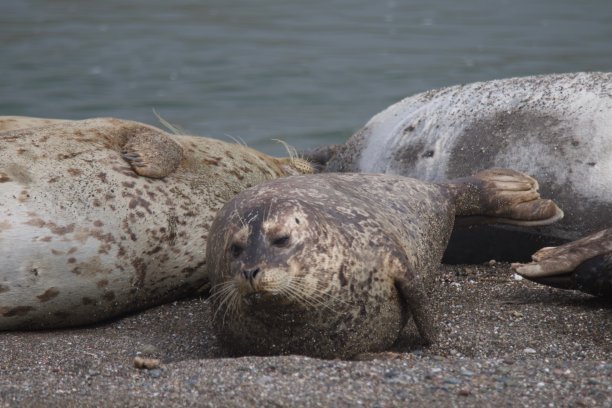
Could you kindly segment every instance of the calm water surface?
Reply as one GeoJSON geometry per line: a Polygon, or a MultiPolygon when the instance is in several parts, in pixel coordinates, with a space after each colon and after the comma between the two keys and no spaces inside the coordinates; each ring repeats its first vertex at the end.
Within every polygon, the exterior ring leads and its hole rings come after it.
{"type": "Polygon", "coordinates": [[[114,0],[96,1],[74,0],[0,0],[0,113],[67,118],[114,116],[157,124],[152,109],[192,133],[227,139],[242,138],[251,146],[273,154],[282,154],[283,149],[270,139],[281,138],[300,148],[342,141],[377,112],[405,96],[436,87],[495,78],[544,73],[589,70],[612,71],[612,0],[470,0],[460,1],[340,0],[291,2],[284,0],[114,0]]]}

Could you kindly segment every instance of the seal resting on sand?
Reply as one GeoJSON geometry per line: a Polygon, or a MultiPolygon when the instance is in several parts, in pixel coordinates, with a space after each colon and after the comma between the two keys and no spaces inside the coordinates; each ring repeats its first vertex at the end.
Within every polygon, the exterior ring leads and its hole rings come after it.
{"type": "MultiPolygon", "coordinates": [[[[276,159],[243,146],[200,137],[171,135],[154,127],[135,122],[108,118],[66,122],[0,133],[0,330],[50,328],[91,323],[172,300],[194,292],[207,280],[204,271],[207,232],[217,210],[238,192],[264,181],[309,170],[308,163],[295,159],[276,159]]],[[[19,118],[18,123],[40,123],[34,118],[19,118]]]]}
{"type": "Polygon", "coordinates": [[[210,281],[214,314],[213,325],[221,344],[234,354],[286,354],[295,353],[324,358],[349,357],[364,352],[385,350],[397,339],[408,318],[412,316],[424,341],[431,342],[435,336],[433,317],[429,310],[426,287],[438,267],[456,218],[465,222],[498,222],[528,226],[545,225],[562,218],[562,213],[551,200],[540,200],[535,179],[511,170],[494,169],[480,172],[473,176],[440,184],[435,184],[398,176],[363,174],[322,174],[278,179],[243,191],[219,210],[211,228],[207,250],[207,271],[210,281]]]}
{"type": "Polygon", "coordinates": [[[392,105],[372,118],[343,145],[321,149],[310,156],[327,163],[325,171],[371,172],[403,175],[429,181],[449,180],[492,167],[511,168],[531,175],[542,184],[542,195],[554,199],[567,216],[560,222],[543,228],[526,230],[512,227],[484,226],[455,229],[445,256],[445,263],[475,263],[489,260],[528,261],[532,253],[545,246],[555,246],[578,239],[612,224],[612,79],[612,72],[559,74],[505,79],[454,86],[417,94],[392,105]]]}

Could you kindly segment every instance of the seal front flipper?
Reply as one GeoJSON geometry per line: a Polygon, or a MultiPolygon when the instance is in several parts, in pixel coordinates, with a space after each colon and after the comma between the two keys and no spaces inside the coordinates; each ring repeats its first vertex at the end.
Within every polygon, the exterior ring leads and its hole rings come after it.
{"type": "Polygon", "coordinates": [[[523,226],[539,226],[551,224],[563,218],[563,212],[552,200],[542,199],[537,191],[539,187],[537,181],[525,174],[509,169],[489,169],[477,173],[470,177],[450,181],[447,185],[455,196],[456,212],[458,224],[468,221],[468,223],[499,223],[523,226]],[[467,221],[461,218],[468,217],[467,221]]]}
{"type": "Polygon", "coordinates": [[[432,344],[437,338],[437,332],[435,320],[432,313],[431,301],[425,290],[423,283],[415,279],[401,278],[396,278],[395,284],[408,311],[414,320],[420,335],[426,345],[432,344]]]}
{"type": "Polygon", "coordinates": [[[575,289],[598,296],[612,298],[612,227],[558,247],[544,248],[532,255],[533,262],[526,264],[512,264],[513,270],[530,280],[547,285],[564,289],[575,289]]]}
{"type": "Polygon", "coordinates": [[[139,127],[137,131],[129,135],[126,142],[121,148],[122,157],[128,162],[136,173],[142,176],[153,178],[162,178],[167,176],[175,170],[179,165],[183,157],[183,149],[171,136],[158,130],[151,129],[144,127],[139,127]]]}

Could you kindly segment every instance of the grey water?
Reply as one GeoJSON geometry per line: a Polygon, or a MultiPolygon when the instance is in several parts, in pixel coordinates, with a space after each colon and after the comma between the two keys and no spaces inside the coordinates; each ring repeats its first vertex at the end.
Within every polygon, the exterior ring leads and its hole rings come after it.
{"type": "Polygon", "coordinates": [[[343,141],[381,109],[411,94],[448,85],[508,77],[557,72],[612,70],[612,0],[408,0],[319,0],[299,1],[277,0],[0,0],[0,114],[80,119],[101,116],[114,116],[159,125],[152,110],[190,133],[229,140],[236,139],[271,154],[283,155],[283,147],[271,139],[282,139],[299,148],[343,141]]]}

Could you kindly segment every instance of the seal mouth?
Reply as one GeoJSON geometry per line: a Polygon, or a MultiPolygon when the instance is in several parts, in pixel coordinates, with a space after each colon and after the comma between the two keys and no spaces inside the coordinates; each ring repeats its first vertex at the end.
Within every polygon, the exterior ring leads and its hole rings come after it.
{"type": "Polygon", "coordinates": [[[278,297],[268,292],[262,291],[255,291],[243,295],[243,301],[249,306],[257,306],[269,304],[274,302],[274,298],[278,297]]]}
{"type": "MultiPolygon", "coordinates": [[[[265,291],[256,291],[243,295],[243,301],[246,306],[250,308],[265,309],[273,309],[277,311],[280,306],[285,308],[294,304],[295,303],[290,301],[292,300],[281,294],[277,294],[265,291]]],[[[294,305],[297,307],[298,305],[294,305]]]]}

